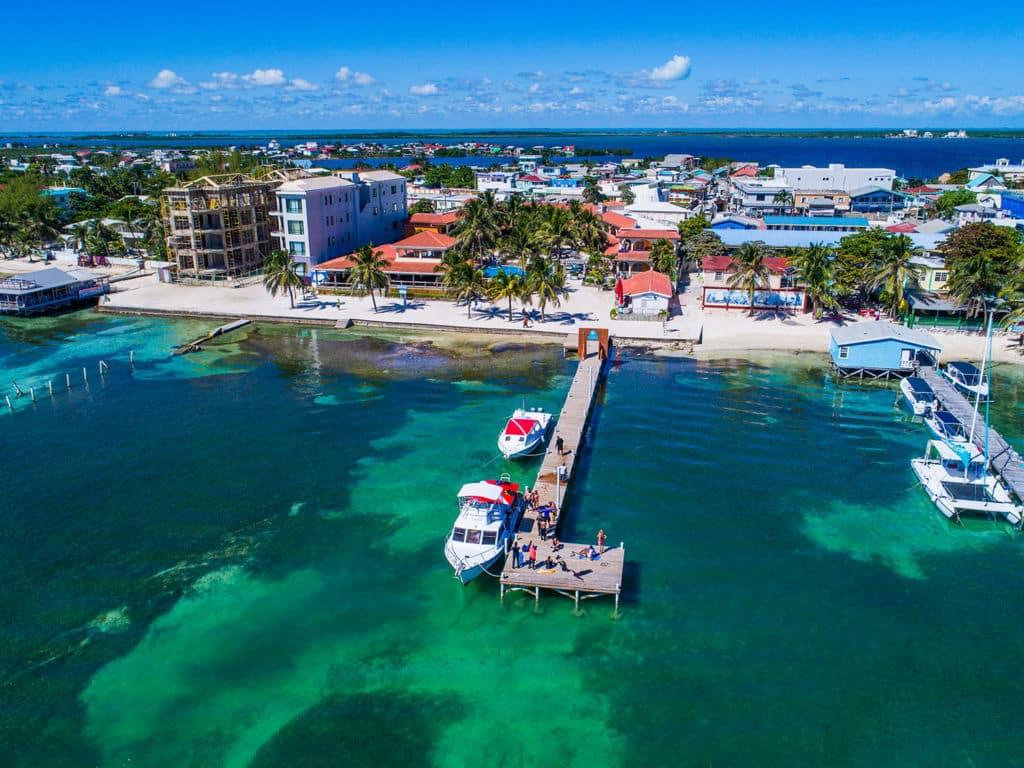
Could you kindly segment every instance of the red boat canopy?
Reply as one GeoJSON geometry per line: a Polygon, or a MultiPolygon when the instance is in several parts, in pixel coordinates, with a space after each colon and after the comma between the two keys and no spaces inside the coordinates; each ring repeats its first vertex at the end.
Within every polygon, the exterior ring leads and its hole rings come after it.
{"type": "Polygon", "coordinates": [[[529,434],[538,422],[534,419],[520,418],[512,418],[507,424],[504,434],[513,436],[520,435],[525,436],[529,434]]]}

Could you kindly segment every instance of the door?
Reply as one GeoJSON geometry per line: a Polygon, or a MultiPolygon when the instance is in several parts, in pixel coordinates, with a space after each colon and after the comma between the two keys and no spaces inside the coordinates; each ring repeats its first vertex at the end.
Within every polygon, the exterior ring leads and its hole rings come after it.
{"type": "Polygon", "coordinates": [[[914,353],[913,349],[904,348],[901,350],[900,369],[907,369],[913,367],[914,353]]]}

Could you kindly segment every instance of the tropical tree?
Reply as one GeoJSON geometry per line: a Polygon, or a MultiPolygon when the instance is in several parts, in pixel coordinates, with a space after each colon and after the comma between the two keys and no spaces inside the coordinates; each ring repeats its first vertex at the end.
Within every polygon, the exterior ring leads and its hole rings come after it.
{"type": "Polygon", "coordinates": [[[979,295],[995,295],[1019,273],[1022,256],[1021,233],[1010,227],[997,226],[990,222],[979,222],[965,225],[950,234],[941,246],[949,273],[950,290],[968,297],[979,295]],[[969,286],[977,286],[972,290],[965,290],[969,286]]]}
{"type": "Polygon", "coordinates": [[[537,242],[525,225],[522,225],[511,229],[504,234],[501,241],[501,252],[504,259],[516,259],[521,269],[525,271],[531,258],[539,252],[537,242]]]}
{"type": "Polygon", "coordinates": [[[712,231],[703,231],[687,239],[681,246],[682,255],[689,263],[698,263],[708,256],[717,255],[724,253],[725,247],[719,235],[712,231]]]}
{"type": "Polygon", "coordinates": [[[591,177],[586,177],[584,181],[584,186],[582,196],[584,202],[591,204],[596,204],[604,201],[605,197],[598,186],[597,180],[591,177]]]}
{"type": "Polygon", "coordinates": [[[80,251],[85,250],[89,235],[89,229],[87,224],[83,222],[78,222],[72,225],[70,232],[71,240],[74,248],[80,251]]]}
{"type": "Polygon", "coordinates": [[[541,221],[535,232],[535,236],[539,245],[545,249],[551,257],[556,258],[562,255],[564,248],[573,246],[576,242],[573,219],[569,210],[558,206],[544,206],[541,221]]]}
{"type": "Polygon", "coordinates": [[[87,252],[92,255],[107,257],[111,256],[113,252],[124,252],[124,242],[118,233],[98,219],[93,221],[88,226],[85,244],[87,252]]]}
{"type": "Polygon", "coordinates": [[[736,272],[730,276],[727,283],[730,288],[735,288],[746,291],[748,295],[749,314],[753,316],[755,309],[755,291],[769,286],[770,282],[769,270],[765,262],[765,252],[757,243],[747,243],[739,247],[734,257],[736,272]]]}
{"type": "Polygon", "coordinates": [[[835,278],[837,292],[841,295],[858,294],[862,300],[866,301],[871,290],[872,281],[880,266],[882,253],[893,234],[883,229],[873,227],[861,232],[853,233],[841,238],[835,260],[836,265],[835,278]]]}
{"type": "Polygon", "coordinates": [[[582,208],[574,214],[575,239],[586,249],[588,253],[602,252],[608,245],[607,225],[597,214],[586,208],[582,208]]]}
{"type": "Polygon", "coordinates": [[[443,263],[439,268],[445,273],[442,281],[447,291],[459,301],[465,301],[467,308],[467,317],[471,317],[472,302],[479,297],[486,295],[487,287],[482,271],[469,261],[443,263]]]}
{"type": "Polygon", "coordinates": [[[509,322],[513,321],[512,308],[512,300],[522,298],[524,278],[518,273],[500,269],[491,280],[488,287],[488,297],[494,301],[508,299],[508,312],[509,322]]]}
{"type": "Polygon", "coordinates": [[[537,302],[541,312],[541,321],[545,321],[545,310],[548,303],[559,307],[561,298],[566,293],[564,272],[560,266],[554,266],[551,261],[542,255],[534,259],[527,274],[527,280],[532,293],[537,296],[537,302]]]}
{"type": "Polygon", "coordinates": [[[618,187],[620,200],[625,206],[632,205],[635,201],[635,195],[628,184],[622,184],[618,187]]]}
{"type": "Polygon", "coordinates": [[[702,214],[695,216],[680,222],[677,226],[681,242],[684,244],[693,238],[702,233],[710,227],[710,221],[702,214]]]}
{"type": "Polygon", "coordinates": [[[378,312],[375,298],[375,289],[381,289],[382,295],[389,283],[389,278],[385,270],[388,263],[383,257],[382,252],[374,250],[372,244],[361,246],[354,254],[354,263],[349,276],[349,283],[354,286],[361,286],[369,292],[374,312],[378,312]]]}
{"type": "Polygon", "coordinates": [[[968,190],[960,189],[958,190],[945,190],[935,201],[934,206],[937,213],[944,218],[948,218],[952,217],[956,206],[977,203],[977,195],[974,191],[968,190]]]}
{"type": "Polygon", "coordinates": [[[419,213],[428,214],[436,212],[433,202],[428,199],[421,199],[411,205],[408,210],[410,214],[415,214],[419,213]]]}
{"type": "Polygon", "coordinates": [[[814,316],[819,319],[824,308],[832,309],[839,305],[832,291],[835,270],[834,253],[822,243],[813,243],[807,248],[798,249],[787,258],[796,275],[802,283],[806,294],[811,301],[814,316]]]}
{"type": "Polygon", "coordinates": [[[872,289],[881,289],[891,299],[890,316],[896,318],[904,302],[905,288],[909,281],[920,278],[924,269],[911,261],[922,252],[907,235],[896,235],[889,238],[880,250],[880,260],[870,282],[872,289]]]}
{"type": "Polygon", "coordinates": [[[951,271],[946,286],[948,293],[953,300],[967,307],[968,316],[974,317],[984,313],[989,299],[1004,290],[1004,276],[999,264],[1001,253],[994,248],[975,252],[958,261],[956,271],[951,271]]]}
{"type": "Polygon", "coordinates": [[[773,203],[783,209],[788,209],[792,206],[794,199],[793,195],[788,189],[781,189],[773,198],[773,203]]]}
{"type": "Polygon", "coordinates": [[[273,298],[280,292],[287,292],[289,296],[291,307],[294,308],[294,290],[303,286],[303,280],[289,254],[283,250],[277,249],[270,254],[264,264],[263,285],[273,298]]]}
{"type": "Polygon", "coordinates": [[[526,214],[527,207],[521,194],[511,194],[500,208],[501,216],[501,224],[506,232],[516,229],[520,222],[526,214]]]}
{"type": "Polygon", "coordinates": [[[676,271],[677,259],[675,249],[672,243],[665,239],[658,239],[651,247],[649,254],[650,261],[653,268],[657,271],[670,276],[674,281],[676,278],[676,271]]]}
{"type": "Polygon", "coordinates": [[[497,207],[492,192],[489,190],[479,197],[468,201],[462,209],[462,215],[456,224],[454,230],[458,243],[458,249],[480,261],[486,258],[497,243],[500,235],[500,225],[497,207]]]}

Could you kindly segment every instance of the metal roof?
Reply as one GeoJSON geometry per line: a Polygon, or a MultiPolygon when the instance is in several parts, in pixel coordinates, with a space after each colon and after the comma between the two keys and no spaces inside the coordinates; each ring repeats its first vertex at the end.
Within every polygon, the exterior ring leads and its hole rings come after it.
{"type": "Polygon", "coordinates": [[[850,346],[860,344],[892,339],[926,349],[941,350],[941,346],[935,338],[926,332],[887,322],[873,321],[863,321],[830,330],[831,335],[836,344],[842,346],[850,346]]]}
{"type": "MultiPolygon", "coordinates": [[[[793,247],[808,247],[814,243],[821,243],[827,246],[837,246],[841,238],[853,233],[850,232],[802,230],[762,230],[726,229],[712,230],[708,230],[717,234],[725,245],[731,247],[759,241],[770,247],[778,248],[793,247]]],[[[928,250],[935,250],[946,238],[944,234],[924,233],[908,233],[915,246],[928,250]]]]}
{"type": "Polygon", "coordinates": [[[765,225],[781,225],[825,227],[829,226],[868,227],[869,223],[866,218],[858,217],[813,217],[791,216],[764,216],[765,225]]]}
{"type": "Polygon", "coordinates": [[[52,289],[87,281],[100,277],[85,270],[78,269],[66,271],[56,268],[47,268],[38,271],[16,275],[0,280],[0,292],[7,294],[29,294],[44,290],[52,289]]]}

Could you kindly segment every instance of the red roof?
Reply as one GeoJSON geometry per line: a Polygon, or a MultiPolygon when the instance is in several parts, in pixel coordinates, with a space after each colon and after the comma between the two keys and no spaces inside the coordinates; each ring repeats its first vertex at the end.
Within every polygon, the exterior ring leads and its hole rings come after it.
{"type": "Polygon", "coordinates": [[[614,236],[609,236],[609,246],[604,250],[604,254],[610,256],[615,256],[619,252],[620,240],[614,236]]]}
{"type": "MultiPolygon", "coordinates": [[[[734,265],[734,258],[724,255],[712,255],[704,258],[701,265],[702,271],[709,272],[726,272],[731,271],[734,265]]],[[[769,256],[764,259],[765,266],[771,271],[778,273],[784,272],[790,268],[788,260],[784,257],[769,256]]]]}
{"type": "Polygon", "coordinates": [[[648,262],[650,259],[648,251],[630,251],[626,252],[615,253],[615,257],[616,261],[627,261],[648,262]]]}
{"type": "Polygon", "coordinates": [[[509,435],[528,435],[537,423],[535,419],[519,418],[513,418],[508,421],[504,434],[509,435]]]}
{"type": "Polygon", "coordinates": [[[908,188],[904,191],[910,194],[938,194],[940,190],[926,186],[920,186],[916,187],[908,188]]]}
{"type": "Polygon", "coordinates": [[[731,178],[742,177],[756,177],[758,172],[757,168],[751,165],[747,165],[738,169],[731,174],[731,178]]]}
{"type": "Polygon", "coordinates": [[[637,221],[623,214],[607,211],[600,216],[604,222],[614,229],[635,229],[637,225],[637,221]]]}
{"type": "Polygon", "coordinates": [[[520,180],[529,182],[534,183],[542,183],[546,180],[534,175],[530,174],[519,177],[520,180]]]}
{"type": "Polygon", "coordinates": [[[455,239],[444,234],[431,231],[421,231],[392,245],[397,249],[448,249],[454,246],[457,242],[455,239]]]}
{"type": "Polygon", "coordinates": [[[431,213],[417,213],[410,216],[409,222],[414,225],[418,224],[427,225],[445,225],[453,223],[459,218],[459,212],[456,211],[443,214],[431,213]]]}
{"type": "Polygon", "coordinates": [[[916,233],[917,231],[916,226],[909,222],[903,222],[885,227],[886,230],[896,233],[916,233]]]}
{"type": "MultiPolygon", "coordinates": [[[[435,273],[437,266],[437,262],[432,260],[406,259],[399,258],[394,245],[382,245],[374,248],[388,264],[384,268],[385,272],[400,274],[426,274],[435,273]]],[[[346,256],[333,259],[315,266],[315,270],[332,271],[344,271],[352,268],[355,262],[352,254],[346,256]]]]}
{"type": "Polygon", "coordinates": [[[639,239],[655,241],[659,239],[674,240],[679,240],[680,236],[678,230],[666,229],[631,229],[627,231],[619,231],[618,236],[622,239],[639,239]]]}
{"type": "Polygon", "coordinates": [[[673,294],[671,280],[669,276],[659,272],[651,270],[640,272],[622,282],[623,295],[636,295],[646,293],[652,293],[670,298],[673,294]]]}

